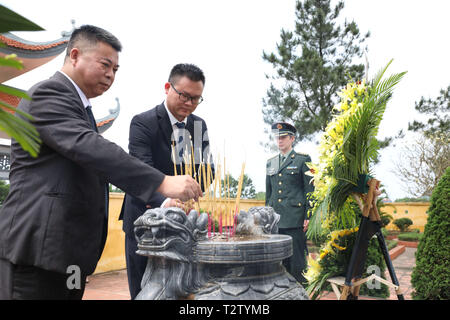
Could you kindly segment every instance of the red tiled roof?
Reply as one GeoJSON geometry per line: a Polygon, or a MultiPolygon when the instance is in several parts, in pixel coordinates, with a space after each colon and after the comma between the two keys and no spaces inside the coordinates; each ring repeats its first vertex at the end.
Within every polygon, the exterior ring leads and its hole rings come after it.
{"type": "MultiPolygon", "coordinates": [[[[0,92],[0,101],[2,101],[14,107],[17,107],[21,99],[21,98],[7,94],[3,92],[0,92]]],[[[8,109],[4,108],[2,108],[6,111],[11,113],[15,113],[14,112],[8,109]]]]}
{"type": "Polygon", "coordinates": [[[115,120],[115,118],[110,118],[112,119],[105,120],[98,123],[97,122],[97,127],[100,127],[106,124],[115,120]]]}
{"type": "MultiPolygon", "coordinates": [[[[11,95],[7,94],[3,92],[0,92],[0,101],[2,101],[14,107],[17,107],[20,102],[21,98],[11,95]]],[[[115,119],[114,117],[97,123],[97,127],[100,127],[114,121],[115,119]]],[[[0,107],[6,111],[11,113],[14,114],[14,112],[9,109],[3,108],[5,107],[0,106],[0,107]]]]}
{"type": "Polygon", "coordinates": [[[26,50],[35,51],[42,51],[51,48],[56,47],[68,42],[68,40],[64,40],[57,42],[44,45],[37,45],[25,44],[21,42],[14,40],[4,36],[4,35],[0,34],[0,41],[4,43],[8,46],[26,50]]]}

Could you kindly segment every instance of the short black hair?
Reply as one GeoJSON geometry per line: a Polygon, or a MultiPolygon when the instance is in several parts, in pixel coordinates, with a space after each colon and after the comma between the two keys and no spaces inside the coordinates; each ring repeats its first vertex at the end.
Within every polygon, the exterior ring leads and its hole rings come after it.
{"type": "Polygon", "coordinates": [[[188,77],[191,81],[202,81],[203,85],[205,85],[205,77],[203,72],[200,68],[193,64],[185,64],[181,63],[183,64],[178,64],[173,67],[170,73],[168,82],[172,82],[177,80],[179,80],[174,78],[178,78],[184,76],[188,77]]]}
{"type": "Polygon", "coordinates": [[[114,35],[107,31],[99,27],[91,25],[84,25],[72,31],[72,33],[67,47],[66,53],[66,57],[70,55],[70,51],[77,46],[79,42],[83,40],[88,42],[93,45],[97,44],[99,42],[103,42],[110,45],[114,49],[118,52],[122,51],[122,46],[120,42],[114,35]]]}

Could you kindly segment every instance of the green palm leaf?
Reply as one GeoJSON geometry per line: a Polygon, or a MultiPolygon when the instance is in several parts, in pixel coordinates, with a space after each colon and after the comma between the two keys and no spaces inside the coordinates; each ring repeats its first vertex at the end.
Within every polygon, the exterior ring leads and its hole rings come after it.
{"type": "Polygon", "coordinates": [[[20,15],[0,4],[0,14],[1,18],[0,21],[0,33],[11,31],[39,31],[44,29],[36,24],[20,15]]]}
{"type": "MultiPolygon", "coordinates": [[[[29,121],[33,119],[30,115],[15,108],[4,102],[0,101],[0,129],[16,140],[24,150],[29,152],[31,156],[36,157],[39,153],[41,141],[38,132],[29,121]],[[4,109],[10,110],[25,118],[25,120],[8,112],[4,109]]],[[[0,33],[12,31],[28,31],[45,30],[34,23],[14,12],[0,4],[0,33]]],[[[23,65],[14,55],[5,56],[0,58],[0,66],[12,67],[18,69],[22,69],[23,65]]],[[[24,99],[31,99],[28,95],[21,90],[0,84],[0,92],[15,96],[24,99]]]]}
{"type": "Polygon", "coordinates": [[[349,209],[345,203],[357,185],[361,175],[369,175],[371,166],[378,154],[379,145],[376,136],[388,102],[391,98],[393,90],[406,73],[404,72],[392,75],[385,79],[383,77],[392,60],[377,73],[368,89],[368,94],[364,96],[362,104],[346,121],[344,125],[343,143],[332,160],[331,175],[337,182],[330,186],[324,199],[319,199],[310,221],[308,235],[317,237],[321,231],[322,220],[331,215],[335,217],[335,225],[343,228],[351,227],[354,219],[354,211],[349,209]]]}

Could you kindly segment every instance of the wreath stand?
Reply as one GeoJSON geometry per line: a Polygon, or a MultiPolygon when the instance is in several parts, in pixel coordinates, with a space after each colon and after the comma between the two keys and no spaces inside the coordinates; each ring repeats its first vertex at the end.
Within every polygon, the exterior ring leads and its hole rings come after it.
{"type": "Polygon", "coordinates": [[[381,231],[381,219],[376,206],[377,197],[380,194],[379,189],[380,181],[375,179],[371,179],[366,183],[369,187],[367,194],[356,193],[352,193],[352,195],[360,207],[362,212],[362,217],[345,278],[343,277],[335,277],[327,280],[331,285],[334,292],[339,300],[357,300],[359,295],[360,286],[364,283],[375,279],[395,289],[398,300],[404,300],[394,268],[391,261],[386,243],[381,231]],[[390,282],[374,274],[366,278],[361,279],[367,256],[367,252],[369,241],[375,234],[377,239],[385,260],[392,282],[390,282]],[[342,293],[339,290],[338,286],[343,286],[342,293]],[[364,204],[360,201],[362,196],[364,204]]]}

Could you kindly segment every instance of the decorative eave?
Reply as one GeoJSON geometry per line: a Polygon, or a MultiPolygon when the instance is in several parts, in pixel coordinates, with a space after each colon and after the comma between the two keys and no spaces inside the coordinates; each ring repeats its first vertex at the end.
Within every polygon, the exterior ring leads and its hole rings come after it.
{"type": "MultiPolygon", "coordinates": [[[[107,116],[97,119],[96,120],[97,125],[99,133],[101,134],[111,127],[113,123],[119,115],[120,111],[120,103],[118,98],[115,98],[117,103],[116,107],[113,109],[109,109],[109,113],[107,116]]],[[[1,92],[0,93],[0,100],[16,108],[20,102],[21,98],[1,92]]],[[[0,131],[0,138],[10,138],[2,131],[0,131]]],[[[10,109],[3,109],[6,111],[12,113],[10,109]]]]}
{"type": "Polygon", "coordinates": [[[14,53],[19,57],[40,57],[55,56],[64,51],[70,38],[71,33],[64,33],[64,36],[56,40],[45,42],[35,42],[23,39],[11,33],[8,32],[0,34],[0,39],[7,47],[0,47],[0,52],[8,54],[14,53]]]}
{"type": "Polygon", "coordinates": [[[96,121],[99,133],[101,134],[111,127],[113,123],[118,116],[120,112],[120,105],[119,100],[117,97],[115,98],[117,103],[116,108],[112,109],[109,109],[109,115],[99,119],[96,119],[96,121]]]}
{"type": "MultiPolygon", "coordinates": [[[[23,39],[11,33],[0,33],[0,41],[6,45],[0,47],[0,56],[4,56],[12,54],[16,54],[18,58],[22,61],[23,69],[19,70],[11,67],[0,66],[0,84],[23,74],[52,60],[66,49],[73,30],[75,29],[75,21],[72,19],[72,31],[69,32],[65,31],[61,32],[62,37],[54,41],[42,42],[34,42],[23,39]]],[[[105,132],[113,123],[118,116],[120,111],[120,106],[118,98],[116,98],[117,104],[116,108],[109,110],[110,114],[105,117],[96,120],[99,133],[105,132]]],[[[21,99],[15,96],[0,92],[0,100],[14,107],[18,106],[21,99]]],[[[4,138],[9,139],[10,137],[0,130],[0,138],[4,138]]],[[[13,114],[12,110],[3,109],[13,114]]]]}
{"type": "Polygon", "coordinates": [[[12,54],[16,54],[23,64],[23,69],[19,70],[11,67],[0,67],[0,83],[2,83],[25,73],[50,61],[53,59],[66,49],[68,42],[70,38],[71,32],[63,32],[61,38],[53,41],[45,42],[34,42],[23,39],[11,33],[4,33],[0,34],[0,41],[6,45],[1,47],[0,48],[0,56],[4,56],[12,54]]]}

